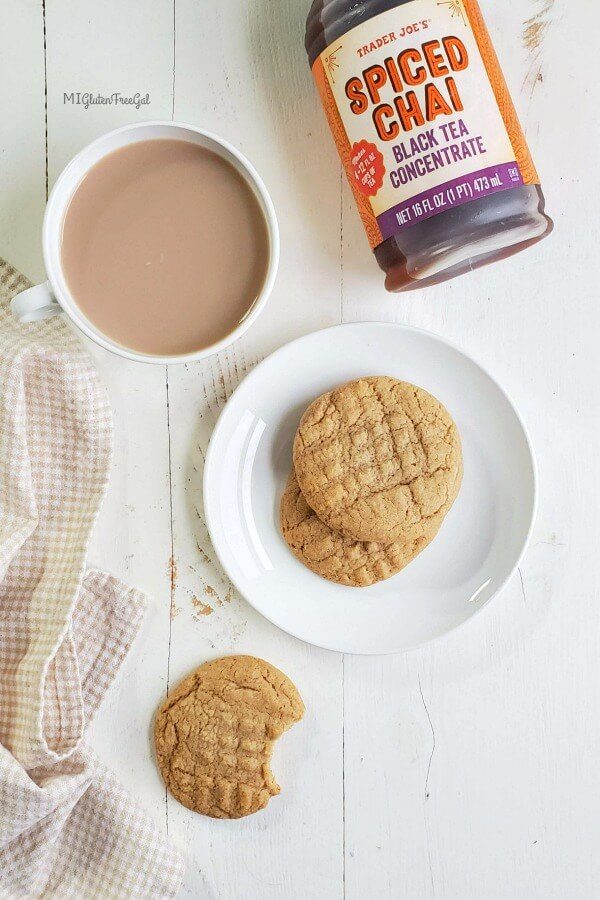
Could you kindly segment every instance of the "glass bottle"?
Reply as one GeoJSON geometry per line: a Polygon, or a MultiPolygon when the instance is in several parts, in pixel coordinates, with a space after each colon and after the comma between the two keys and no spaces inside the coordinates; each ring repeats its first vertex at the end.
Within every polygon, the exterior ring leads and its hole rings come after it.
{"type": "Polygon", "coordinates": [[[410,290],[438,283],[513,254],[541,240],[552,230],[539,180],[476,0],[314,0],[307,19],[305,45],[321,98],[377,261],[385,275],[385,286],[390,291],[410,290]]]}

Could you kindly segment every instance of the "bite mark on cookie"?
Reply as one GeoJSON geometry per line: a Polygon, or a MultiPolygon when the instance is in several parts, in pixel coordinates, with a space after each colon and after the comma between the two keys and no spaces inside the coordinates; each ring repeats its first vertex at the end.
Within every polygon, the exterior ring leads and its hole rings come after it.
{"type": "Polygon", "coordinates": [[[270,768],[273,743],[287,729],[302,718],[304,706],[296,688],[287,676],[263,660],[249,656],[231,656],[206,663],[181,682],[170,695],[157,713],[154,731],[157,762],[166,786],[181,803],[192,810],[217,818],[237,818],[251,814],[263,808],[280,789],[270,768]]]}

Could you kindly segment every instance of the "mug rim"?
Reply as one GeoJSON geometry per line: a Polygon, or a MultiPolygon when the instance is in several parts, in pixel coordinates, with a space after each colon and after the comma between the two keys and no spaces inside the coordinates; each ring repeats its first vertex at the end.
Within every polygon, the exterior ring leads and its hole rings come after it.
{"type": "MultiPolygon", "coordinates": [[[[242,152],[224,138],[204,128],[179,121],[157,119],[131,123],[104,133],[80,149],[63,168],[50,193],[44,215],[42,230],[43,255],[47,276],[54,295],[62,310],[81,331],[98,345],[122,357],[139,362],[164,365],[179,364],[199,361],[215,354],[237,341],[253,324],[264,308],[271,294],[277,275],[280,252],[280,240],[278,220],[271,197],[261,177],[253,165],[242,152]],[[59,273],[65,281],[60,255],[55,253],[51,240],[55,230],[50,220],[58,214],[61,224],[69,202],[81,181],[96,163],[86,165],[76,187],[67,195],[63,196],[65,182],[82,157],[109,139],[141,129],[166,126],[197,134],[208,141],[222,158],[227,159],[227,153],[237,161],[241,173],[260,200],[269,235],[269,250],[267,270],[263,285],[256,299],[240,323],[228,334],[216,342],[199,350],[183,354],[161,355],[146,354],[126,347],[114,341],[91,323],[80,311],[73,297],[65,294],[58,280],[59,273]]],[[[100,160],[118,148],[114,148],[101,155],[100,160]]]]}

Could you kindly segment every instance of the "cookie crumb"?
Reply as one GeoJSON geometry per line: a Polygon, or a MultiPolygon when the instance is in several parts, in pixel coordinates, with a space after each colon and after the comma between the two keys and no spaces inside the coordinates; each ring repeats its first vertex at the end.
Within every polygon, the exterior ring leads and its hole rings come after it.
{"type": "Polygon", "coordinates": [[[203,603],[201,600],[194,595],[191,599],[192,604],[196,610],[201,616],[205,616],[209,615],[214,612],[214,609],[208,604],[203,603]]]}

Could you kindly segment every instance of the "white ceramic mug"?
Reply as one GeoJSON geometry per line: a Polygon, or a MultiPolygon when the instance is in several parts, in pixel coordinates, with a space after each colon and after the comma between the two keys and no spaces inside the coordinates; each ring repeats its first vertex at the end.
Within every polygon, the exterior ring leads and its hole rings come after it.
{"type": "Polygon", "coordinates": [[[236,148],[217,136],[194,126],[166,121],[151,121],[125,126],[103,135],[78,153],[61,173],[50,195],[43,222],[43,252],[48,281],[30,288],[14,297],[11,304],[13,314],[22,322],[35,322],[64,311],[81,331],[101,346],[131,360],[163,364],[197,361],[215,353],[237,340],[255,320],[264,307],[273,287],[279,262],[279,233],[277,220],[273,204],[264,184],[253,166],[236,148]],[[269,242],[269,257],[266,277],[262,290],[249,311],[234,331],[213,345],[191,353],[169,356],[158,356],[141,353],[123,346],[111,340],[83,315],[69,290],[61,263],[61,250],[63,221],[71,198],[87,172],[108,153],[135,142],[157,138],[177,139],[195,143],[216,153],[231,164],[244,178],[254,192],[267,223],[269,242]]]}

